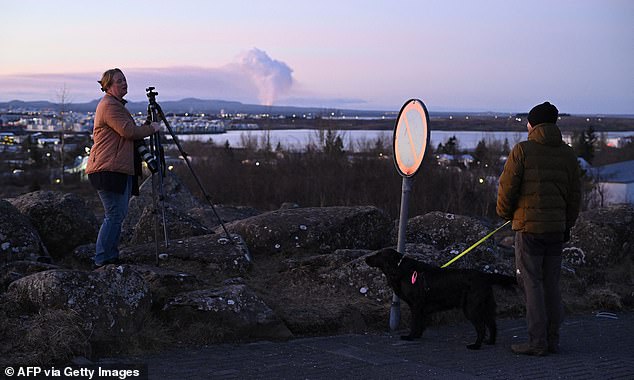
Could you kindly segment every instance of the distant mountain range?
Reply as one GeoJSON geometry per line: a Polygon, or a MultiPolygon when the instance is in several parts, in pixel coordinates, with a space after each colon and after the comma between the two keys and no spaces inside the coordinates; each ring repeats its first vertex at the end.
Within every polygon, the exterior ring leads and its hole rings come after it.
{"type": "MultiPolygon", "coordinates": [[[[385,116],[396,118],[398,110],[385,111],[371,110],[361,110],[321,107],[283,106],[269,106],[253,104],[247,104],[235,101],[215,100],[210,100],[194,98],[187,98],[176,101],[158,101],[166,114],[198,113],[219,114],[223,111],[230,114],[242,113],[247,114],[266,114],[291,116],[296,114],[299,118],[303,115],[323,116],[332,114],[340,116],[378,117],[385,116]]],[[[47,101],[29,101],[13,100],[8,102],[0,102],[0,109],[7,110],[27,110],[40,111],[45,110],[60,111],[60,104],[47,101]]],[[[515,113],[472,111],[429,111],[430,117],[444,117],[460,115],[478,116],[513,115],[525,117],[527,113],[515,113]]],[[[66,110],[77,112],[94,112],[100,99],[84,103],[69,103],[65,105],[66,110]]],[[[126,104],[131,113],[147,113],[148,102],[135,102],[131,101],[126,104]]],[[[587,115],[588,116],[603,116],[620,117],[628,119],[634,118],[634,115],[587,115]]],[[[567,113],[560,113],[560,116],[572,116],[567,113]]]]}
{"type": "MultiPolygon", "coordinates": [[[[310,113],[314,115],[324,115],[334,113],[338,115],[350,115],[370,117],[378,117],[389,114],[393,116],[394,112],[358,110],[350,110],[329,108],[309,107],[281,106],[270,106],[240,103],[236,101],[208,100],[193,98],[188,98],[176,101],[158,101],[164,113],[201,113],[218,114],[222,111],[229,113],[261,114],[266,113],[276,115],[301,115],[310,113]]],[[[15,100],[7,102],[0,102],[0,109],[11,110],[23,109],[30,110],[60,110],[60,104],[46,101],[26,101],[15,100]]],[[[65,105],[66,110],[77,112],[94,112],[99,101],[98,99],[85,103],[70,103],[65,105]]],[[[134,113],[147,111],[148,102],[137,102],[129,101],[127,105],[128,110],[134,113]]]]}
{"type": "MultiPolygon", "coordinates": [[[[385,116],[396,118],[398,110],[387,111],[346,109],[322,107],[282,106],[269,106],[243,103],[235,101],[215,100],[209,100],[194,98],[187,98],[176,101],[158,101],[165,114],[200,113],[219,114],[223,111],[230,114],[242,113],[249,114],[265,114],[290,116],[295,115],[301,116],[311,114],[315,116],[329,115],[333,113],[338,116],[380,117],[385,116]]],[[[60,104],[47,101],[29,101],[13,100],[8,102],[0,102],[0,109],[9,110],[33,110],[38,111],[45,110],[60,111],[60,104]]],[[[65,105],[66,110],[77,112],[94,112],[100,99],[97,99],[86,103],[69,103],[65,105]]],[[[430,112],[430,116],[439,117],[464,114],[473,115],[493,115],[502,113],[484,112],[430,112]]],[[[129,101],[126,106],[131,113],[147,112],[148,102],[137,102],[129,101]]]]}

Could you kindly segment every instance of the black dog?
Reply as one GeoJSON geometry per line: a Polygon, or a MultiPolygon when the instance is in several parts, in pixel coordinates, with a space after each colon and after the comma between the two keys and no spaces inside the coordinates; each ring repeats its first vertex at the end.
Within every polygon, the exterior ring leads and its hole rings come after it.
{"type": "Polygon", "coordinates": [[[420,262],[403,256],[394,249],[383,249],[367,257],[365,261],[369,266],[379,268],[385,275],[390,286],[398,297],[403,300],[409,305],[411,312],[411,320],[410,335],[400,337],[405,340],[410,340],[421,337],[430,313],[457,308],[462,308],[466,317],[475,327],[477,334],[475,343],[468,345],[468,349],[479,349],[485,337],[485,325],[489,331],[489,339],[485,342],[490,345],[495,343],[497,331],[495,318],[496,310],[496,305],[492,288],[493,284],[509,287],[517,284],[515,277],[498,274],[489,274],[470,269],[443,269],[420,262]]]}

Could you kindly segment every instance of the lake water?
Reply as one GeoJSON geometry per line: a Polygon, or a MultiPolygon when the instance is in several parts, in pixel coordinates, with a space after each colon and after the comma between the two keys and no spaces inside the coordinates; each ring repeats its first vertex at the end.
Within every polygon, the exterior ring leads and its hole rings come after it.
{"type": "MultiPolygon", "coordinates": [[[[277,147],[278,141],[285,149],[302,150],[310,143],[319,145],[319,134],[316,130],[308,129],[297,129],[295,130],[273,130],[267,131],[263,130],[241,131],[232,130],[222,134],[202,134],[182,135],[178,136],[181,141],[187,141],[196,140],[204,142],[212,141],[219,145],[223,145],[227,140],[232,147],[243,147],[248,141],[257,142],[260,147],[268,134],[272,148],[277,147]]],[[[488,142],[508,140],[510,147],[518,142],[526,139],[527,132],[497,132],[475,131],[431,131],[431,147],[437,147],[439,143],[446,143],[449,138],[456,136],[460,150],[474,150],[480,140],[488,142]]],[[[342,136],[344,143],[344,149],[358,151],[367,146],[373,146],[377,139],[382,139],[388,147],[392,146],[393,131],[389,130],[339,130],[335,132],[342,136]]],[[[602,134],[605,139],[614,139],[626,136],[634,136],[634,131],[628,132],[606,132],[602,134]]],[[[571,136],[564,134],[564,140],[571,136]]]]}

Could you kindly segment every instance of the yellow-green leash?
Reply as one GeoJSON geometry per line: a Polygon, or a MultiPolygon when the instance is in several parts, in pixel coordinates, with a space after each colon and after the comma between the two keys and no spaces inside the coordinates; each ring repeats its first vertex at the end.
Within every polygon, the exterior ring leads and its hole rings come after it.
{"type": "Polygon", "coordinates": [[[499,227],[493,231],[488,234],[477,242],[468,248],[448,262],[440,268],[444,268],[448,266],[475,248],[494,234],[511,222],[510,220],[509,220],[499,227]]]}

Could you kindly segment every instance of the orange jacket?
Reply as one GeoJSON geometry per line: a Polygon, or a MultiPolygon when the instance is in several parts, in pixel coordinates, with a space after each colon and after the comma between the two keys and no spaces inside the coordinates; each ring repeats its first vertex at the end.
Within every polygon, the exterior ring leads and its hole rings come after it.
{"type": "Polygon", "coordinates": [[[154,133],[152,127],[148,124],[137,126],[129,112],[125,107],[125,101],[121,101],[107,93],[99,103],[96,110],[94,122],[93,137],[94,143],[92,147],[86,169],[86,174],[108,171],[134,175],[134,140],[141,139],[154,133]]]}

